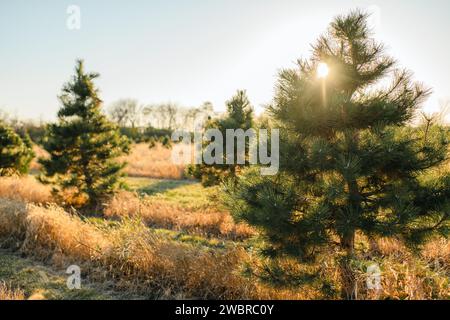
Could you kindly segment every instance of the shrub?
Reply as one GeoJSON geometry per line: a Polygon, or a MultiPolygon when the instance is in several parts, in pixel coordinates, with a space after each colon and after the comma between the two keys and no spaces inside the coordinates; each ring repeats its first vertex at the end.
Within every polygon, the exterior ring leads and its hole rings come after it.
{"type": "Polygon", "coordinates": [[[249,142],[245,141],[245,164],[239,165],[235,163],[237,158],[237,146],[235,145],[233,156],[234,160],[232,164],[227,162],[229,156],[226,152],[226,145],[235,142],[227,141],[226,131],[229,129],[243,129],[245,131],[253,127],[254,123],[253,118],[253,110],[249,100],[245,91],[239,89],[236,94],[226,103],[227,107],[227,113],[225,118],[221,119],[210,120],[206,125],[206,129],[217,129],[222,133],[223,141],[222,154],[212,154],[211,156],[222,158],[223,164],[213,164],[209,165],[203,163],[190,166],[187,171],[191,176],[200,180],[204,186],[208,186],[217,185],[228,179],[234,179],[242,168],[248,163],[249,147],[249,142]]]}
{"type": "Polygon", "coordinates": [[[60,194],[68,189],[74,193],[73,199],[78,200],[71,205],[80,204],[84,207],[100,208],[102,202],[113,194],[121,184],[122,170],[125,164],[114,161],[119,156],[128,152],[128,139],[120,134],[117,127],[107,120],[106,116],[101,111],[101,103],[94,81],[99,75],[94,73],[85,73],[83,61],[77,61],[74,78],[64,86],[60,100],[63,106],[58,113],[58,123],[49,125],[47,134],[43,143],[43,147],[49,154],[48,158],[40,160],[46,178],[42,177],[42,181],[56,183],[55,192],[60,194]],[[86,203],[78,203],[79,199],[84,199],[86,203]]]}
{"type": "Polygon", "coordinates": [[[28,172],[31,161],[34,157],[34,153],[32,149],[32,144],[27,134],[22,138],[11,129],[0,122],[0,176],[8,176],[16,174],[24,174],[28,172]]]}

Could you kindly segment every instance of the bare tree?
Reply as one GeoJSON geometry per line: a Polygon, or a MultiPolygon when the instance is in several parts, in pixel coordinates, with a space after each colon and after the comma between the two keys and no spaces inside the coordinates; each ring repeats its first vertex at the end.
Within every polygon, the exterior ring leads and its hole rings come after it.
{"type": "Polygon", "coordinates": [[[149,105],[143,109],[143,113],[148,119],[149,125],[162,129],[168,129],[172,130],[177,129],[190,130],[194,130],[195,122],[203,123],[210,117],[214,115],[213,107],[210,102],[206,102],[199,107],[185,108],[173,103],[165,103],[149,105]]]}
{"type": "Polygon", "coordinates": [[[200,108],[189,108],[191,109],[187,109],[184,115],[184,122],[187,128],[188,128],[193,131],[195,131],[195,121],[200,115],[202,111],[200,108]]]}
{"type": "Polygon", "coordinates": [[[172,103],[162,103],[164,104],[153,105],[149,105],[143,109],[144,114],[151,117],[151,123],[156,122],[158,127],[166,129],[174,129],[177,125],[177,118],[179,117],[181,108],[177,105],[172,103]]]}
{"type": "Polygon", "coordinates": [[[163,128],[165,124],[166,120],[165,118],[166,118],[165,114],[163,113],[160,105],[152,104],[145,107],[144,106],[143,113],[144,115],[149,118],[149,125],[153,127],[159,128],[163,128]]]}
{"type": "Polygon", "coordinates": [[[129,125],[134,128],[140,125],[142,119],[143,111],[143,106],[139,104],[138,100],[132,99],[121,99],[112,104],[109,109],[109,113],[111,118],[121,126],[125,126],[129,125]]]}
{"type": "Polygon", "coordinates": [[[196,130],[195,126],[197,125],[201,125],[203,126],[206,121],[210,118],[214,116],[214,111],[213,106],[211,102],[205,102],[199,107],[192,108],[187,110],[185,117],[185,122],[189,130],[193,130],[194,131],[196,130]]]}

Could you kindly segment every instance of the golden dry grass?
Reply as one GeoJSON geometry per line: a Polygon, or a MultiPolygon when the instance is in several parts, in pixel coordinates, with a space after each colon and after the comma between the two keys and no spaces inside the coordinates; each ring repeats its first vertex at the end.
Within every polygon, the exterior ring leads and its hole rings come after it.
{"type": "Polygon", "coordinates": [[[45,261],[49,260],[56,262],[65,257],[69,257],[74,260],[83,261],[95,260],[98,254],[108,248],[108,240],[99,232],[89,224],[84,222],[77,217],[71,216],[59,207],[53,206],[46,208],[31,205],[27,207],[25,224],[26,228],[25,237],[22,244],[21,251],[45,261]]]}
{"type": "Polygon", "coordinates": [[[25,296],[23,291],[19,289],[13,289],[9,287],[6,283],[2,282],[0,282],[0,301],[5,300],[25,300],[25,296]]]}
{"type": "MultiPolygon", "coordinates": [[[[172,241],[157,235],[139,221],[126,220],[112,227],[100,227],[65,212],[60,208],[53,206],[46,208],[11,200],[0,199],[0,238],[4,245],[19,247],[23,253],[54,265],[66,267],[71,264],[78,264],[92,281],[114,283],[115,289],[154,298],[252,299],[303,299],[334,298],[323,294],[317,287],[294,285],[288,288],[262,284],[252,277],[242,276],[242,264],[250,265],[255,269],[264,268],[259,259],[239,247],[215,250],[172,241]]],[[[361,260],[378,262],[382,271],[382,290],[378,292],[366,291],[365,284],[364,266],[356,266],[356,271],[361,270],[358,279],[360,291],[358,295],[359,299],[428,299],[449,298],[448,262],[449,248],[447,241],[435,241],[428,244],[418,257],[403,249],[400,242],[382,239],[378,241],[378,252],[372,252],[370,248],[361,260]]],[[[330,252],[313,267],[300,264],[293,260],[280,261],[283,268],[291,274],[312,270],[338,287],[339,273],[330,252]]],[[[128,202],[131,208],[141,203],[128,202]]]]}
{"type": "MultiPolygon", "coordinates": [[[[160,144],[157,144],[154,148],[150,149],[149,144],[141,143],[132,145],[130,154],[119,158],[118,160],[127,162],[127,165],[124,171],[130,176],[135,177],[142,177],[168,179],[183,179],[184,175],[185,166],[173,164],[171,157],[172,150],[164,147],[160,144]]],[[[37,172],[41,169],[41,165],[38,162],[38,158],[44,158],[48,157],[48,153],[38,145],[34,145],[33,149],[36,155],[30,165],[30,170],[33,172],[37,172]]]]}
{"type": "Polygon", "coordinates": [[[380,239],[376,241],[382,258],[379,263],[382,271],[382,288],[380,292],[372,293],[369,297],[376,298],[383,298],[388,297],[392,299],[427,300],[434,299],[450,299],[450,243],[448,240],[440,239],[433,240],[424,246],[418,255],[411,253],[404,245],[401,241],[393,239],[380,239]]]}
{"type": "Polygon", "coordinates": [[[15,200],[19,200],[32,203],[38,204],[42,204],[52,202],[51,188],[40,183],[32,176],[27,176],[23,177],[0,177],[0,197],[15,200]]]}
{"type": "Polygon", "coordinates": [[[206,251],[189,245],[168,241],[157,236],[144,226],[136,222],[128,223],[107,232],[66,213],[62,209],[55,207],[45,208],[33,205],[26,205],[16,201],[0,199],[1,238],[14,242],[21,242],[21,252],[41,260],[64,266],[75,263],[80,265],[84,271],[89,273],[91,278],[104,281],[114,279],[116,288],[146,294],[161,298],[175,297],[244,299],[253,297],[259,291],[255,289],[255,284],[239,275],[238,269],[246,254],[242,249],[231,249],[220,252],[206,251]]]}
{"type": "Polygon", "coordinates": [[[184,231],[201,235],[207,237],[211,236],[227,238],[233,240],[240,240],[248,238],[254,235],[256,231],[246,224],[240,223],[235,223],[229,213],[219,211],[215,209],[202,209],[200,210],[182,206],[165,201],[150,198],[146,199],[141,199],[135,193],[127,192],[121,192],[112,199],[107,206],[105,213],[106,217],[125,218],[141,218],[148,226],[184,231]]]}
{"type": "MultiPolygon", "coordinates": [[[[71,264],[79,264],[92,280],[100,283],[113,281],[116,289],[153,298],[282,299],[303,299],[336,298],[332,295],[324,295],[317,287],[299,286],[292,288],[262,284],[253,277],[241,275],[243,264],[251,265],[256,269],[265,269],[260,260],[240,247],[224,249],[211,249],[171,240],[155,233],[150,227],[157,227],[184,231],[207,237],[211,236],[234,240],[244,240],[256,232],[246,225],[234,223],[228,213],[203,206],[197,207],[182,206],[158,197],[139,198],[135,193],[121,192],[106,207],[107,216],[121,219],[111,227],[101,227],[70,214],[55,205],[48,205],[52,201],[50,190],[31,177],[25,178],[0,178],[0,247],[18,250],[27,255],[60,267],[66,267],[71,264]]],[[[450,299],[450,241],[436,240],[427,244],[418,255],[410,253],[401,241],[390,239],[378,239],[373,247],[368,245],[367,239],[361,239],[361,244],[366,247],[359,255],[360,264],[355,266],[359,287],[358,298],[366,299],[450,299]],[[367,290],[365,273],[367,264],[375,261],[382,270],[382,289],[378,291],[367,290]]],[[[338,288],[339,284],[339,271],[333,260],[336,253],[330,252],[313,267],[315,272],[338,288]]],[[[295,261],[282,261],[283,268],[293,274],[303,272],[309,268],[295,261]]],[[[2,295],[13,296],[16,291],[3,288],[2,295]]]]}
{"type": "Polygon", "coordinates": [[[35,154],[35,157],[30,164],[30,170],[36,172],[40,171],[41,167],[41,166],[38,162],[39,157],[40,158],[44,158],[44,159],[48,157],[48,153],[41,147],[38,145],[34,144],[33,146],[33,150],[35,154]]]}
{"type": "Polygon", "coordinates": [[[20,246],[26,231],[26,227],[25,225],[27,212],[25,203],[18,201],[8,200],[4,199],[0,199],[0,239],[3,241],[0,241],[1,246],[16,247],[20,246]]]}
{"type": "Polygon", "coordinates": [[[447,270],[450,274],[450,241],[445,240],[443,239],[430,242],[424,246],[423,255],[428,262],[433,263],[437,266],[439,265],[447,267],[447,270]]]}
{"type": "Polygon", "coordinates": [[[120,161],[124,161],[128,164],[125,169],[125,171],[129,176],[168,179],[183,179],[185,167],[182,165],[173,164],[171,157],[172,150],[164,147],[158,143],[154,148],[150,149],[148,144],[142,143],[140,144],[136,144],[132,146],[130,154],[126,156],[119,158],[120,161]]]}
{"type": "MultiPolygon", "coordinates": [[[[449,244],[448,240],[438,239],[431,241],[416,254],[410,253],[399,240],[380,239],[376,241],[381,245],[376,251],[369,249],[358,252],[356,258],[352,263],[352,267],[357,283],[356,299],[363,300],[382,300],[386,299],[405,300],[421,300],[450,299],[450,275],[449,244]],[[367,283],[369,274],[367,273],[368,267],[375,264],[380,268],[380,290],[369,289],[367,283]]],[[[323,292],[316,291],[307,285],[302,286],[309,289],[304,292],[312,299],[323,298],[337,299],[340,285],[340,271],[336,260],[337,252],[331,248],[321,254],[317,262],[311,265],[300,264],[293,259],[278,259],[278,266],[283,269],[285,274],[292,275],[295,280],[297,275],[303,273],[316,274],[320,279],[328,281],[329,288],[334,288],[334,294],[328,295],[323,292]]],[[[274,275],[263,268],[258,260],[254,260],[253,266],[256,270],[263,269],[263,275],[268,278],[274,275]]],[[[277,274],[275,272],[275,283],[277,274]]]]}

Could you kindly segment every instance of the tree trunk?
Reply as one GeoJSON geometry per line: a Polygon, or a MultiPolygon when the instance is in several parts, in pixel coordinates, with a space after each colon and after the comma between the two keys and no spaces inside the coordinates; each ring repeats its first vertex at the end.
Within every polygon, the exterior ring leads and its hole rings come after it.
{"type": "Polygon", "coordinates": [[[354,250],[354,246],[355,232],[351,232],[343,237],[341,240],[341,245],[345,252],[345,256],[341,259],[340,263],[341,283],[341,298],[345,300],[352,300],[357,299],[357,284],[355,275],[351,267],[351,260],[353,256],[354,250]]]}
{"type": "MultiPolygon", "coordinates": [[[[356,174],[352,177],[348,178],[347,182],[348,192],[349,193],[348,202],[352,215],[349,220],[348,230],[341,236],[341,247],[345,252],[345,253],[340,262],[341,284],[342,287],[341,292],[341,298],[347,300],[352,300],[357,299],[357,283],[355,274],[351,267],[351,261],[354,255],[355,230],[356,226],[354,219],[361,211],[361,197],[356,174]]],[[[359,135],[358,131],[355,131],[351,134],[346,135],[346,142],[350,153],[354,153],[354,150],[358,150],[359,140],[359,135]]]]}
{"type": "MultiPolygon", "coordinates": [[[[354,254],[355,231],[352,219],[350,221],[349,230],[341,237],[341,248],[345,251],[345,255],[340,262],[341,283],[342,287],[341,294],[341,299],[352,300],[357,299],[357,283],[355,275],[350,264],[354,254]]],[[[348,180],[349,198],[349,205],[353,211],[360,212],[360,197],[359,188],[356,179],[348,180]]]]}

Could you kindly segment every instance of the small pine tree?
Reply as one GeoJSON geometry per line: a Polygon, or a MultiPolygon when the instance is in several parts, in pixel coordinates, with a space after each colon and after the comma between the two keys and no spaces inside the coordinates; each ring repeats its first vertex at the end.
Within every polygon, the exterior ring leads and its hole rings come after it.
{"type": "Polygon", "coordinates": [[[0,123],[0,176],[8,176],[16,174],[24,174],[28,173],[29,167],[30,164],[35,155],[32,148],[32,144],[29,136],[25,134],[23,138],[12,129],[4,124],[0,123]]]}
{"type": "MultiPolygon", "coordinates": [[[[238,90],[234,96],[230,100],[226,102],[227,113],[225,118],[221,119],[211,120],[207,123],[205,129],[217,129],[222,133],[223,139],[223,160],[224,164],[214,164],[212,165],[202,164],[190,167],[188,173],[198,179],[201,179],[203,185],[206,186],[216,185],[227,179],[235,177],[243,165],[235,164],[226,164],[226,146],[227,142],[226,137],[226,129],[242,129],[245,131],[253,127],[254,123],[253,118],[253,109],[245,91],[243,90],[238,90]]],[[[248,141],[246,141],[246,159],[248,159],[248,141]]],[[[237,147],[235,143],[234,159],[237,159],[237,147]]]]}
{"type": "Polygon", "coordinates": [[[355,237],[360,234],[369,237],[400,237],[410,246],[417,246],[436,235],[449,236],[450,174],[435,175],[436,170],[448,157],[448,141],[445,130],[437,126],[425,128],[408,125],[430,91],[411,81],[409,73],[396,71],[394,60],[383,53],[383,46],[374,41],[367,26],[367,14],[355,10],[348,15],[337,17],[331,25],[328,33],[321,37],[313,48],[312,59],[299,61],[298,68],[281,71],[273,105],[269,109],[281,132],[280,151],[280,173],[272,177],[262,177],[257,170],[250,170],[239,178],[237,183],[227,185],[225,201],[235,217],[261,229],[270,244],[267,253],[293,256],[305,261],[313,259],[321,248],[336,246],[340,254],[337,260],[341,274],[342,298],[355,298],[356,282],[352,266],[355,255],[355,237]],[[327,78],[319,78],[317,71],[320,63],[327,63],[330,72],[327,78]],[[389,76],[393,79],[391,87],[384,88],[378,83],[389,76]]]}
{"type": "Polygon", "coordinates": [[[121,169],[126,165],[114,161],[115,158],[127,152],[129,144],[127,139],[120,135],[118,128],[107,120],[106,116],[101,111],[101,101],[93,81],[100,75],[93,73],[85,73],[83,61],[79,60],[76,65],[74,77],[63,88],[60,98],[62,106],[58,113],[58,123],[49,125],[43,143],[44,148],[51,156],[47,159],[39,159],[44,171],[43,182],[55,182],[59,187],[54,190],[58,194],[66,190],[74,191],[73,199],[77,199],[79,205],[85,207],[97,207],[104,199],[112,194],[121,183],[121,169]]]}

